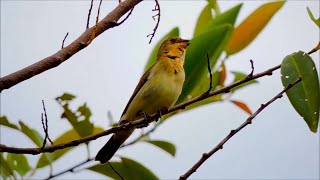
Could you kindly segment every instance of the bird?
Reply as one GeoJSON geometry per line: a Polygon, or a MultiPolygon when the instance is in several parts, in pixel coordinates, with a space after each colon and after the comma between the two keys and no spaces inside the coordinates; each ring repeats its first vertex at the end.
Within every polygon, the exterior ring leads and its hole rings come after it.
{"type": "MultiPolygon", "coordinates": [[[[181,93],[185,79],[185,74],[183,66],[185,58],[186,50],[189,44],[189,40],[186,40],[179,37],[170,37],[163,41],[158,51],[156,62],[144,73],[135,89],[122,114],[120,119],[119,124],[139,119],[145,117],[146,114],[152,114],[158,112],[162,109],[167,109],[173,106],[181,93]]],[[[125,130],[116,132],[102,148],[100,149],[95,158],[96,161],[100,161],[101,164],[108,162],[120,147],[133,132],[134,132],[135,128],[125,130]]]]}

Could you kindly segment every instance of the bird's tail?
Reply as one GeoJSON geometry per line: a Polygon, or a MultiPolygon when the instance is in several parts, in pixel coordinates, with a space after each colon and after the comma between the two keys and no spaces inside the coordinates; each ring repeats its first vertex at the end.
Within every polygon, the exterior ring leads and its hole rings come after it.
{"type": "Polygon", "coordinates": [[[100,161],[101,165],[103,163],[105,163],[111,159],[116,152],[129,136],[133,133],[134,129],[129,129],[131,130],[121,131],[120,131],[114,134],[109,140],[100,150],[96,156],[95,159],[96,161],[100,161]]]}

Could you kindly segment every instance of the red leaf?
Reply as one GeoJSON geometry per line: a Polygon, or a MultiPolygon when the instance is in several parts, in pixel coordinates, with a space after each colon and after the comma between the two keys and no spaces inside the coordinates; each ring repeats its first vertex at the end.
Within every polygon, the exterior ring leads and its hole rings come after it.
{"type": "Polygon", "coordinates": [[[252,115],[252,113],[249,107],[244,103],[239,101],[231,100],[232,103],[246,112],[250,115],[252,115]]]}

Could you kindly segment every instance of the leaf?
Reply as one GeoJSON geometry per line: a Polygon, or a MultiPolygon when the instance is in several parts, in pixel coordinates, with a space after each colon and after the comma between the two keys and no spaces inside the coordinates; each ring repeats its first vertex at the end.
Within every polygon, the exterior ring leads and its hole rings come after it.
{"type": "MultiPolygon", "coordinates": [[[[144,179],[151,180],[155,180],[160,179],[154,175],[151,171],[141,164],[133,160],[126,158],[122,157],[120,162],[110,162],[111,166],[125,179],[136,180],[140,180],[144,179]]],[[[106,163],[104,164],[100,164],[92,166],[88,168],[87,169],[101,174],[114,179],[122,179],[111,169],[110,164],[106,163]]]]}
{"type": "Polygon", "coordinates": [[[56,100],[60,103],[64,102],[67,103],[75,98],[76,96],[73,95],[69,93],[64,93],[63,95],[56,98],[56,100]]]}
{"type": "Polygon", "coordinates": [[[226,78],[226,68],[225,63],[222,63],[221,68],[221,75],[219,85],[223,87],[224,87],[224,83],[226,78]]]}
{"type": "Polygon", "coordinates": [[[252,112],[248,106],[244,103],[239,101],[233,100],[231,100],[232,103],[241,109],[246,112],[250,115],[252,115],[252,112]]]}
{"type": "Polygon", "coordinates": [[[320,17],[317,19],[316,20],[310,9],[308,8],[310,7],[307,7],[307,11],[310,18],[320,29],[320,17]]]}
{"type": "Polygon", "coordinates": [[[176,152],[176,148],[174,144],[171,143],[166,141],[156,140],[147,140],[143,141],[146,142],[160,148],[161,149],[168,153],[174,157],[176,152]]]}
{"type": "Polygon", "coordinates": [[[151,67],[156,61],[158,50],[160,47],[163,41],[169,38],[169,37],[178,36],[179,36],[179,29],[180,28],[176,27],[174,28],[170,31],[163,37],[162,37],[160,41],[158,41],[158,42],[154,48],[151,54],[150,55],[150,56],[144,69],[145,71],[151,67]]]}
{"type": "Polygon", "coordinates": [[[7,157],[7,161],[11,168],[18,172],[21,176],[24,176],[31,168],[26,157],[22,154],[18,154],[8,153],[7,157]]]}
{"type": "Polygon", "coordinates": [[[8,179],[6,178],[10,177],[10,179],[16,179],[15,175],[13,170],[5,159],[2,152],[1,154],[0,152],[0,173],[3,178],[4,179],[8,179]]]}
{"type": "MultiPolygon", "coordinates": [[[[55,151],[52,154],[51,152],[52,159],[51,163],[49,163],[45,156],[46,153],[41,155],[39,159],[36,167],[38,168],[42,168],[52,163],[63,156],[64,155],[75,147],[70,147],[55,151]]],[[[55,140],[52,142],[56,145],[65,143],[81,138],[78,134],[74,129],[71,129],[60,136],[55,140]]],[[[103,131],[103,129],[99,127],[95,127],[93,133],[95,134],[99,133],[103,131]]]]}
{"type": "Polygon", "coordinates": [[[320,95],[319,82],[317,71],[315,65],[313,61],[309,55],[301,51],[300,51],[285,57],[281,65],[281,78],[283,86],[286,87],[291,83],[295,82],[300,76],[303,80],[286,92],[286,93],[292,105],[298,113],[302,116],[304,120],[307,124],[312,132],[316,133],[317,131],[319,120],[320,95]]]}
{"type": "MultiPolygon", "coordinates": [[[[233,82],[231,83],[234,83],[244,79],[246,76],[247,78],[247,74],[242,73],[242,72],[233,71],[230,73],[233,73],[235,77],[234,78],[233,82]]],[[[257,80],[252,80],[250,81],[249,81],[238,86],[231,89],[231,92],[234,92],[239,89],[255,83],[259,83],[258,82],[257,80]]]]}
{"type": "Polygon", "coordinates": [[[19,130],[18,126],[12,123],[10,123],[6,116],[0,116],[0,125],[1,125],[14,129],[19,130]]]}
{"type": "Polygon", "coordinates": [[[196,27],[195,25],[194,35],[193,35],[194,37],[200,34],[201,34],[201,33],[207,25],[210,20],[212,20],[211,4],[207,4],[202,11],[199,16],[197,22],[196,27]]]}
{"type": "MultiPolygon", "coordinates": [[[[217,60],[221,53],[224,48],[224,46],[228,39],[232,30],[232,26],[228,25],[222,25],[212,29],[211,31],[205,32],[198,36],[192,39],[189,46],[188,46],[186,54],[186,58],[184,67],[185,69],[186,77],[183,89],[181,94],[176,104],[183,102],[190,94],[194,88],[198,86],[202,78],[209,80],[206,76],[207,72],[207,52],[210,58],[211,56],[210,65],[212,68],[216,63],[217,60]]],[[[206,85],[210,83],[205,82],[206,85]]],[[[202,91],[198,93],[203,93],[202,91]]]]}
{"type": "Polygon", "coordinates": [[[29,128],[26,124],[23,123],[25,122],[19,121],[19,123],[21,127],[21,132],[23,132],[32,142],[39,147],[42,147],[43,141],[43,139],[39,133],[34,129],[29,128]]]}
{"type": "Polygon", "coordinates": [[[277,1],[275,2],[267,3],[261,6],[248,16],[234,31],[226,48],[227,55],[231,55],[236,53],[240,51],[250,44],[255,38],[264,28],[270,20],[275,14],[283,5],[286,1],[277,1]]]}
{"type": "Polygon", "coordinates": [[[229,24],[233,26],[234,26],[236,20],[240,10],[242,6],[242,4],[239,4],[234,7],[226,11],[221,14],[217,15],[213,20],[209,21],[207,27],[206,26],[206,31],[211,30],[211,29],[217,27],[215,26],[229,24]]]}

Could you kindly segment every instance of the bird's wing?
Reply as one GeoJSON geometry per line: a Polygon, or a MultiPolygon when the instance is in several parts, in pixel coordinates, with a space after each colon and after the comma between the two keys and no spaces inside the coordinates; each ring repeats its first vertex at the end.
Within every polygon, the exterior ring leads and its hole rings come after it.
{"type": "Polygon", "coordinates": [[[126,112],[132,101],[137,94],[141,89],[143,86],[148,80],[148,78],[150,74],[151,70],[155,64],[153,64],[143,75],[140,79],[140,80],[134,91],[127,104],[121,116],[123,116],[126,112]]]}

